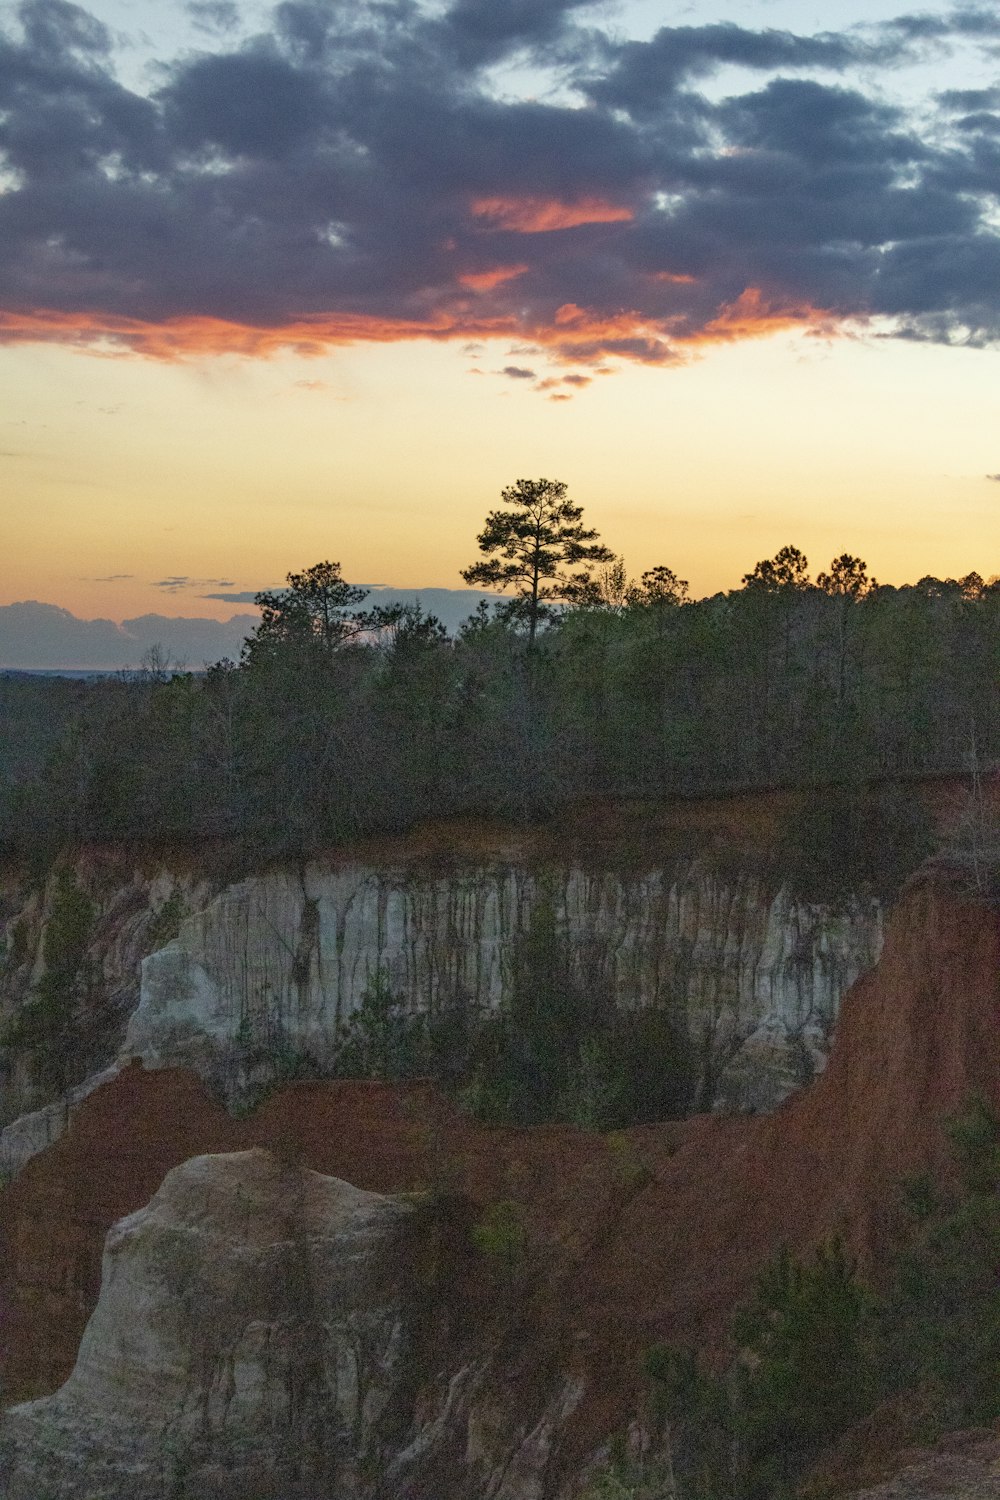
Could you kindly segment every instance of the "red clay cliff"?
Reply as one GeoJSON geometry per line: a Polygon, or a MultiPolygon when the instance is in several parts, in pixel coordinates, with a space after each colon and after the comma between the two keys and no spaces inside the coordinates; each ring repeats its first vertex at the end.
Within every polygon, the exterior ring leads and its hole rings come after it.
{"type": "Polygon", "coordinates": [[[968,899],[940,871],[915,878],[894,910],[879,967],[856,984],[844,1003],[828,1068],[818,1080],[768,1117],[707,1116],[602,1138],[567,1126],[523,1130],[480,1126],[456,1110],[433,1086],[356,1082],[301,1083],[276,1092],[250,1119],[234,1120],[184,1071],[129,1068],[83,1103],[63,1138],[32,1161],[4,1194],[0,1264],[3,1403],[51,1392],[67,1377],[99,1289],[103,1240],[111,1223],[147,1203],[169,1169],[197,1154],[263,1145],[318,1171],[382,1193],[429,1189],[461,1208],[468,1225],[499,1199],[517,1205],[528,1235],[522,1274],[498,1325],[490,1278],[468,1240],[456,1239],[464,1325],[446,1333],[458,1345],[484,1331],[501,1342],[503,1399],[524,1409],[520,1425],[529,1431],[555,1382],[578,1373],[587,1392],[558,1437],[558,1466],[568,1473],[634,1410],[642,1349],[661,1339],[721,1350],[730,1314],[779,1244],[801,1253],[836,1231],[875,1276],[892,1227],[900,1177],[918,1170],[947,1171],[942,1121],[976,1091],[1000,1108],[1000,912],[968,899]]]}

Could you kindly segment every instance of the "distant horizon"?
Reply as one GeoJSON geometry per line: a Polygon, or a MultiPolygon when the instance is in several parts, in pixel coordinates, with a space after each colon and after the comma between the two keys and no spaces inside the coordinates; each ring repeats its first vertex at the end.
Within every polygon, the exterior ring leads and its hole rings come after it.
{"type": "MultiPolygon", "coordinates": [[[[238,659],[245,639],[255,630],[261,614],[236,612],[221,620],[208,615],[194,616],[153,612],[117,620],[105,616],[81,617],[59,605],[40,600],[18,600],[0,604],[0,672],[36,675],[101,676],[141,668],[143,658],[152,648],[162,652],[175,669],[199,672],[223,658],[238,659]]],[[[474,612],[480,600],[491,602],[511,596],[485,590],[427,587],[402,590],[389,585],[356,584],[368,593],[367,603],[419,603],[430,613],[438,616],[451,634],[474,612]]],[[[896,588],[916,585],[923,577],[958,580],[977,571],[987,584],[999,576],[972,567],[959,574],[929,573],[906,579],[877,578],[877,582],[896,588]]],[[[729,587],[709,594],[691,594],[692,601],[735,590],[760,559],[755,559],[729,587]]],[[[831,561],[826,559],[812,570],[817,573],[831,561]]]]}
{"type": "MultiPolygon", "coordinates": [[[[39,600],[20,600],[0,605],[0,670],[39,672],[113,672],[139,668],[147,651],[159,649],[180,667],[196,670],[225,657],[238,659],[244,639],[255,629],[260,613],[235,612],[222,621],[209,615],[170,615],[153,612],[116,621],[106,616],[80,617],[64,607],[39,600]]],[[[383,585],[362,585],[377,602],[421,603],[452,631],[475,610],[479,600],[500,597],[484,590],[428,588],[406,591],[383,585]]]]}

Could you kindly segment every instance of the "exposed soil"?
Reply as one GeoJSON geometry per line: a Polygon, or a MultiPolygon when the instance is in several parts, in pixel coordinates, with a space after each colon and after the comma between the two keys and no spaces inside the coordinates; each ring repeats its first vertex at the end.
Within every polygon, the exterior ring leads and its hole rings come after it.
{"type": "MultiPolygon", "coordinates": [[[[249,1120],[232,1120],[187,1071],[130,1068],[83,1103],[65,1137],[33,1161],[0,1198],[0,1304],[4,1402],[54,1390],[70,1372],[85,1322],[98,1296],[102,1240],[111,1222],[148,1202],[168,1169],[195,1154],[265,1144],[318,1170],[382,1192],[431,1189],[464,1202],[472,1220],[498,1199],[517,1204],[529,1242],[504,1326],[510,1403],[534,1403],[541,1385],[558,1369],[585,1372],[589,1393],[562,1436],[558,1462],[568,1470],[635,1409],[641,1352],[657,1339],[691,1343],[722,1353],[730,1313],[780,1243],[800,1254],[836,1230],[875,1276],[894,1228],[899,1178],[917,1170],[946,1171],[941,1121],[977,1090],[1000,1107],[1000,913],[951,890],[940,875],[912,883],[890,922],[883,960],[845,1000],[830,1062],[823,1077],[768,1118],[703,1117],[602,1138],[566,1126],[527,1130],[483,1128],[460,1114],[431,1086],[355,1082],[297,1083],[272,1096],[249,1120]]],[[[469,1251],[469,1318],[495,1314],[496,1272],[469,1251]]]]}

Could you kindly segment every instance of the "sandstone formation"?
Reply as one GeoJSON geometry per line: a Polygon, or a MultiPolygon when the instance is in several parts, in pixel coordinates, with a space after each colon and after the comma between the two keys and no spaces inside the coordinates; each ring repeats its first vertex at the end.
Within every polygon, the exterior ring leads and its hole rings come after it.
{"type": "MultiPolygon", "coordinates": [[[[915,881],[891,917],[882,960],[849,992],[826,1073],[768,1117],[709,1116],[604,1138],[567,1128],[489,1129],[463,1118],[430,1085],[319,1083],[287,1087],[247,1120],[231,1119],[190,1072],[129,1067],[81,1104],[66,1135],[29,1163],[6,1193],[0,1278],[4,1299],[4,1393],[7,1401],[52,1391],[71,1374],[88,1314],[98,1302],[102,1238],[114,1222],[148,1203],[167,1171],[200,1151],[243,1151],[258,1144],[373,1193],[428,1192],[446,1217],[413,1219],[413,1241],[425,1259],[423,1355],[410,1363],[413,1384],[390,1398],[395,1434],[380,1480],[396,1500],[569,1500],[590,1457],[637,1411],[640,1353],[659,1339],[723,1351],[731,1310],[781,1243],[799,1255],[836,1230],[867,1269],[877,1271],[894,1219],[899,1178],[916,1170],[946,1171],[942,1120],[977,1090],[1000,1106],[1000,912],[965,899],[936,875],[915,881]]],[[[29,1467],[46,1446],[15,1413],[0,1431],[29,1467]]],[[[111,1454],[102,1415],[93,1419],[100,1454],[111,1454]]]]}
{"type": "Polygon", "coordinates": [[[405,1243],[412,1208],[397,1198],[364,1192],[256,1149],[232,1155],[198,1156],[170,1172],[149,1205],[115,1224],[106,1240],[100,1298],[84,1335],[74,1370],[58,1394],[11,1409],[4,1422],[3,1494],[10,1500],[95,1496],[137,1500],[180,1493],[193,1496],[335,1494],[345,1500],[372,1492],[364,1476],[385,1465],[414,1356],[406,1324],[414,1320],[413,1264],[405,1243]]]}
{"type": "MultiPolygon", "coordinates": [[[[625,1007],[668,1004],[687,1024],[698,1060],[700,1103],[738,1111],[769,1110],[824,1066],[841,997],[881,951],[882,915],[877,903],[852,897],[836,908],[793,900],[782,882],[774,829],[780,804],[751,798],[665,809],[614,807],[572,813],[559,827],[519,831],[440,826],[432,836],[387,840],[307,866],[281,866],[233,881],[219,859],[213,876],[188,864],[142,866],[119,850],[81,854],[74,875],[93,903],[96,920],[87,957],[89,1081],[56,1105],[34,1097],[20,1077],[0,1078],[0,1174],[9,1177],[61,1132],[70,1113],[115,1063],[137,1057],[148,1067],[192,1066],[231,1102],[242,1102],[273,1075],[276,1057],[328,1069],[338,1046],[338,1028],[354,1013],[377,978],[387,983],[405,1010],[435,1012],[461,1003],[472,1016],[490,1013],[509,995],[521,940],[543,911],[566,938],[573,980],[582,993],[625,1007]]],[[[43,892],[0,887],[0,918],[6,916],[8,963],[0,973],[0,1020],[24,1002],[41,973],[44,929],[53,880],[43,892]]]]}
{"type": "Polygon", "coordinates": [[[476,1015],[495,1010],[510,993],[518,943],[544,902],[567,939],[574,979],[582,993],[604,995],[617,1006],[674,1005],[685,1018],[718,1085],[719,1102],[738,1108],[768,1108],[823,1065],[841,995],[877,957],[882,935],[879,908],[855,899],[841,911],[800,903],[749,874],[721,876],[696,861],[674,862],[664,869],[627,873],[557,865],[535,870],[505,864],[462,867],[440,874],[356,864],[277,872],[233,885],[183,923],[178,938],[143,961],[140,1003],[129,1023],[123,1053],[153,1066],[187,1064],[233,1091],[245,1075],[246,1059],[281,1051],[307,1054],[323,1067],[334,1057],[340,1026],[356,1011],[379,975],[406,1008],[433,1014],[462,1003],[476,1015]]]}

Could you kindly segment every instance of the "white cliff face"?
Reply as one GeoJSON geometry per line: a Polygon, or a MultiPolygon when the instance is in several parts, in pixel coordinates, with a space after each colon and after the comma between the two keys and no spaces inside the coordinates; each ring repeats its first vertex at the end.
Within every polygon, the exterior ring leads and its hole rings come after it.
{"type": "Polygon", "coordinates": [[[875,904],[857,901],[843,911],[793,902],[785,891],[769,892],[753,877],[723,879],[691,862],[632,876],[572,868],[533,870],[504,864],[432,873],[353,864],[274,873],[235,884],[182,924],[178,938],[143,963],[140,1003],[128,1026],[123,1056],[140,1056],[147,1066],[188,1064],[231,1087],[246,1056],[280,1049],[307,1052],[323,1067],[333,1059],[339,1026],[355,1012],[378,975],[384,977],[405,1008],[435,1012],[460,1002],[481,1013],[497,1008],[510,991],[518,944],[540,903],[547,903],[567,940],[576,984],[623,1007],[671,1003],[685,1015],[717,1101],[736,1108],[768,1108],[822,1066],[841,997],[853,981],[877,960],[881,945],[881,913],[875,904]]]}
{"type": "MultiPolygon", "coordinates": [[[[404,1009],[434,1013],[462,1003],[471,1015],[493,1012],[509,997],[523,939],[540,907],[548,910],[566,939],[576,988],[622,1007],[669,1005],[686,1023],[701,1072],[698,1107],[767,1110],[823,1067],[841,998],[857,977],[878,961],[883,919],[877,904],[856,899],[840,910],[797,902],[748,873],[721,875],[696,857],[638,871],[533,861],[514,849],[488,863],[467,856],[435,868],[398,856],[380,864],[331,862],[255,876],[219,890],[194,874],[81,878],[93,894],[97,916],[89,961],[105,997],[99,1007],[111,1046],[91,1063],[93,1074],[63,1099],[32,1110],[34,1092],[0,1073],[0,1102],[12,1123],[0,1132],[0,1178],[18,1173],[25,1161],[60,1135],[75,1105],[102,1079],[124,1029],[119,1061],[138,1056],[148,1066],[192,1066],[232,1099],[274,1076],[275,1060],[307,1056],[322,1070],[334,1062],[340,1027],[355,1013],[375,980],[385,981],[404,1009]],[[179,935],[139,963],[172,910],[179,920],[179,935]]],[[[21,962],[6,967],[0,985],[0,1017],[15,1013],[40,973],[45,902],[34,897],[8,927],[30,933],[21,962]]],[[[20,951],[8,932],[8,952],[20,951]]]]}
{"type": "Polygon", "coordinates": [[[106,1241],[100,1297],[69,1380],[55,1395],[10,1409],[0,1422],[0,1490],[7,1499],[141,1500],[187,1494],[203,1497],[335,1494],[345,1500],[370,1493],[363,1476],[384,1444],[383,1425],[397,1419],[397,1386],[408,1379],[406,1318],[410,1310],[403,1249],[413,1214],[411,1205],[282,1162],[265,1150],[195,1158],[169,1173],[149,1206],[115,1224],[106,1241]]]}

